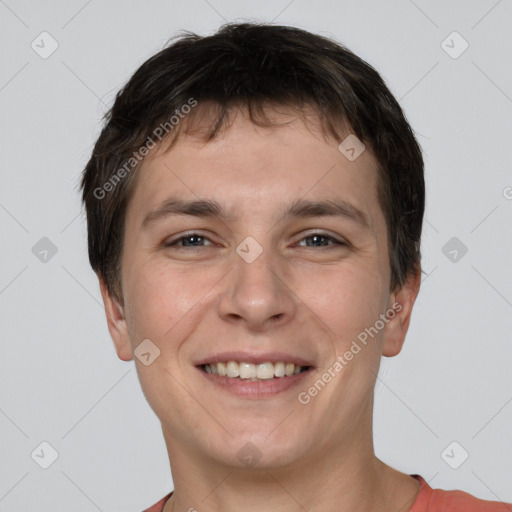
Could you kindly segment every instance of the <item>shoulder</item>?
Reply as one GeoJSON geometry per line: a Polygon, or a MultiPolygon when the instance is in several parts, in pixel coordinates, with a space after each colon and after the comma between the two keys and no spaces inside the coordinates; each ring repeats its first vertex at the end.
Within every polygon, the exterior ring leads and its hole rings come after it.
{"type": "Polygon", "coordinates": [[[444,512],[454,512],[458,511],[471,512],[512,512],[512,504],[507,504],[503,502],[482,500],[466,492],[458,490],[447,491],[436,489],[433,491],[430,510],[434,512],[438,510],[444,512]]]}
{"type": "Polygon", "coordinates": [[[411,475],[420,481],[420,491],[415,502],[413,507],[410,512],[512,512],[512,504],[496,501],[489,501],[478,498],[466,492],[458,490],[452,490],[432,489],[420,475],[411,475]]]}
{"type": "Polygon", "coordinates": [[[141,512],[162,512],[163,508],[165,504],[172,494],[172,492],[171,492],[159,501],[150,507],[146,509],[145,509],[141,512]]]}

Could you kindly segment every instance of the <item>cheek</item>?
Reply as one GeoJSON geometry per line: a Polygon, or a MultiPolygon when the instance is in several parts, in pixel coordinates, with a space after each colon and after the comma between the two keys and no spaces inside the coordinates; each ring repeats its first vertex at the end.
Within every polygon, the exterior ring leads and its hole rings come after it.
{"type": "Polygon", "coordinates": [[[142,272],[137,276],[133,276],[130,280],[127,289],[127,296],[129,300],[127,311],[129,318],[128,326],[130,337],[133,343],[137,344],[139,339],[143,339],[148,338],[154,340],[158,340],[164,331],[166,325],[170,327],[175,321],[176,314],[173,305],[169,303],[169,297],[162,288],[162,283],[153,281],[152,276],[142,272]]]}
{"type": "Polygon", "coordinates": [[[198,283],[183,273],[173,272],[160,266],[152,265],[138,265],[135,271],[127,272],[127,293],[131,315],[131,330],[133,334],[147,336],[151,334],[157,338],[161,338],[182,318],[186,315],[198,300],[198,283]]]}
{"type": "Polygon", "coordinates": [[[373,325],[384,310],[387,302],[387,296],[383,287],[383,279],[377,271],[366,269],[355,263],[350,265],[347,261],[346,265],[336,270],[332,267],[326,268],[312,276],[309,272],[308,279],[300,280],[302,284],[297,294],[326,327],[337,354],[342,353],[351,342],[365,329],[373,325]]]}

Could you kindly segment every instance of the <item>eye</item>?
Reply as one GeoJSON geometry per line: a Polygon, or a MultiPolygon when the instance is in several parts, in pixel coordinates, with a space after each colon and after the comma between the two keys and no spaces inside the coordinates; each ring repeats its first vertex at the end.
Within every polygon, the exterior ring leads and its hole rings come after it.
{"type": "Polygon", "coordinates": [[[205,237],[200,234],[194,232],[182,236],[172,241],[164,243],[164,246],[169,247],[185,248],[186,247],[202,247],[205,241],[209,241],[211,246],[213,245],[209,239],[205,237]],[[183,244],[180,242],[184,242],[183,244]]]}
{"type": "Polygon", "coordinates": [[[336,245],[344,246],[348,245],[348,244],[331,236],[321,233],[312,233],[305,237],[300,240],[298,245],[303,246],[305,245],[301,243],[305,240],[311,240],[313,243],[308,243],[306,242],[305,246],[310,247],[326,247],[336,245]],[[322,242],[332,242],[331,244],[327,245],[322,242]]]}
{"type": "MultiPolygon", "coordinates": [[[[173,247],[178,249],[187,248],[196,248],[211,245],[215,245],[210,239],[196,232],[192,232],[187,234],[183,235],[176,239],[164,243],[164,247],[173,247]]],[[[348,246],[348,243],[323,233],[311,233],[311,234],[301,239],[297,245],[304,247],[323,247],[344,246],[348,246]]]]}

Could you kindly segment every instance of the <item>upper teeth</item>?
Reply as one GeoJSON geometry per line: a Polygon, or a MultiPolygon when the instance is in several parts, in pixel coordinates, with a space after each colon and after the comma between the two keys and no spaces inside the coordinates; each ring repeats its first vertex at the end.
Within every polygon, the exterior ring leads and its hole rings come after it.
{"type": "Polygon", "coordinates": [[[282,377],[300,373],[305,367],[300,366],[290,363],[278,362],[274,364],[270,362],[258,364],[254,364],[242,362],[229,361],[203,365],[207,373],[216,374],[233,378],[250,379],[254,380],[259,379],[271,379],[275,377],[282,377]]]}

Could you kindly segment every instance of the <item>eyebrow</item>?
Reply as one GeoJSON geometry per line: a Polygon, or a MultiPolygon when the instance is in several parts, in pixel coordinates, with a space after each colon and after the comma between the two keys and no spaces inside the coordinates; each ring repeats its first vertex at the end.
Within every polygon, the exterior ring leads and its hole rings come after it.
{"type": "MultiPolygon", "coordinates": [[[[342,199],[311,201],[313,200],[298,199],[282,209],[281,214],[281,220],[289,218],[310,218],[320,216],[336,216],[345,218],[358,224],[365,229],[370,229],[370,222],[368,216],[361,210],[354,205],[342,199]]],[[[160,204],[157,208],[146,215],[141,225],[142,229],[155,222],[168,217],[177,216],[216,217],[227,222],[234,220],[234,216],[228,213],[217,201],[201,199],[195,200],[186,200],[171,198],[160,204]]]]}

